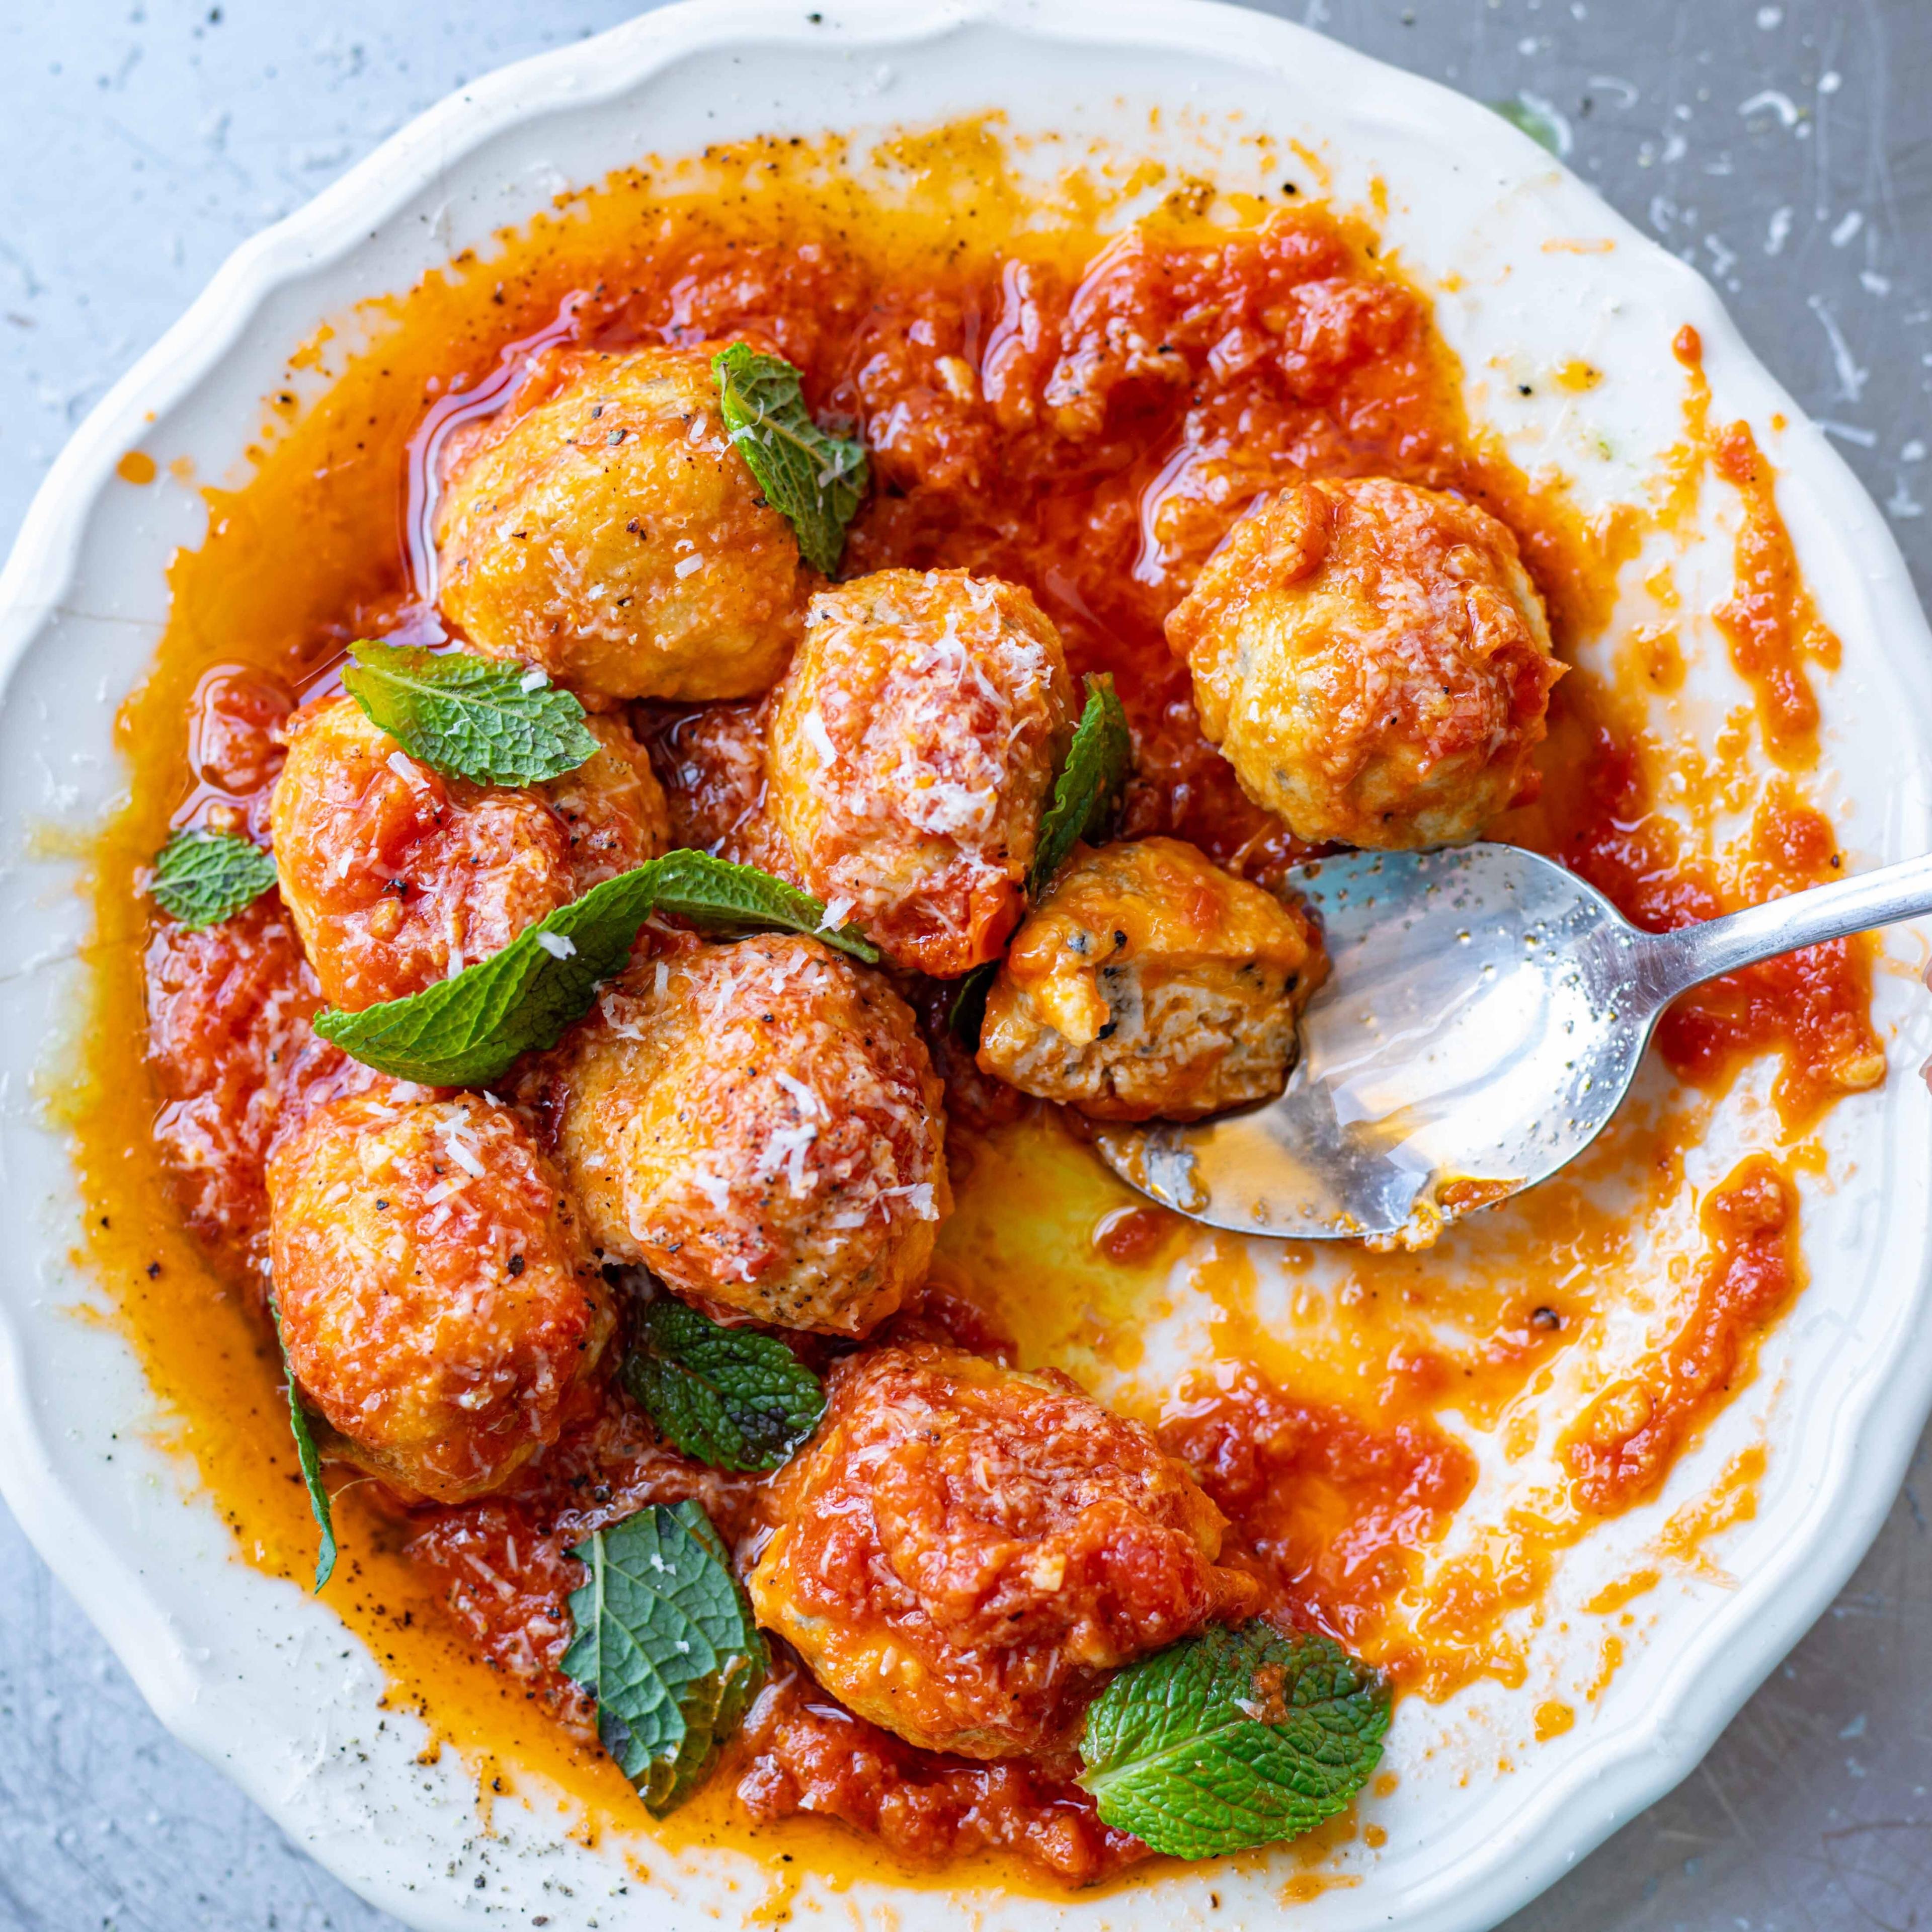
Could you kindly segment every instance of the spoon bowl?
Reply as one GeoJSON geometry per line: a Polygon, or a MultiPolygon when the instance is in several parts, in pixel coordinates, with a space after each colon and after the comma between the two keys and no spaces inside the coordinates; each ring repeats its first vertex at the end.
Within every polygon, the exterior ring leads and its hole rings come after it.
{"type": "Polygon", "coordinates": [[[1136,1189],[1192,1220],[1245,1233],[1425,1246],[1448,1220],[1534,1185],[1574,1159],[1603,1130],[1628,1090],[1658,1016],[1672,997],[1705,980],[1784,951],[1932,910],[1932,859],[1922,859],[1665,934],[1634,928],[1596,888],[1552,860],[1514,845],[1479,844],[1426,852],[1348,853],[1298,868],[1289,884],[1323,926],[1331,971],[1302,1016],[1300,1056],[1285,1092],[1272,1103],[1203,1122],[1105,1127],[1096,1136],[1102,1158],[1136,1189]]]}

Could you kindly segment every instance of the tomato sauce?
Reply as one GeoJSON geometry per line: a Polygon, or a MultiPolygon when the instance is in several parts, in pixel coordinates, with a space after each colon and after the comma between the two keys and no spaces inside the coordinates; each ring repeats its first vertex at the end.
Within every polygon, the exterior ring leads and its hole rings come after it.
{"type": "Polygon", "coordinates": [[[1422,1416],[1378,1425],[1342,1406],[1294,1400],[1245,1364],[1231,1363],[1184,1383],[1162,1414],[1163,1443],[1192,1468],[1238,1530],[1238,1546],[1222,1559],[1238,1558],[1267,1585],[1271,1608],[1358,1649],[1378,1632],[1384,1606],[1408,1581],[1405,1551],[1438,1537],[1477,1480],[1477,1462],[1468,1449],[1422,1416]]]}
{"type": "Polygon", "coordinates": [[[1732,593],[1712,614],[1728,641],[1733,665],[1754,689],[1761,728],[1768,748],[1780,763],[1798,766],[1815,760],[1820,712],[1807,663],[1834,670],[1841,655],[1838,640],[1820,616],[1802,580],[1788,533],[1776,507],[1773,475],[1748,423],[1736,422],[1712,434],[1708,426],[1709,390],[1702,367],[1702,340],[1695,328],[1686,325],[1674,340],[1674,352],[1691,378],[1685,410],[1693,436],[1707,441],[1712,469],[1738,495],[1742,514],[1735,542],[1736,583],[1732,593]]]}
{"type": "MultiPolygon", "coordinates": [[[[1028,585],[1062,632],[1072,670],[1112,673],[1135,732],[1128,835],[1171,834],[1268,883],[1302,852],[1204,740],[1161,621],[1256,494],[1298,476],[1390,476],[1464,494],[1512,525],[1568,657],[1606,622],[1629,532],[1580,517],[1556,484],[1530,484],[1465,418],[1460,371],[1368,223],[1318,203],[1177,192],[1124,232],[1084,176],[1046,220],[980,124],[898,142],[896,200],[841,178],[838,150],[771,142],[626,172],[319,338],[295,359],[242,484],[208,490],[208,538],[173,566],[174,617],[150,678],[120,717],[133,796],[98,851],[94,1060],[68,1105],[94,1216],[90,1247],[190,1452],[253,1562],[300,1574],[308,1540],[259,1306],[262,1148],[279,1108],[344,1074],[307,1033],[320,994],[274,898],[207,935],[148,923],[137,889],[170,824],[262,827],[289,708],[328,687],[350,638],[440,639],[424,541],[440,440],[507,398],[559,346],[752,339],[796,362],[816,412],[861,425],[876,476],[844,568],[962,566],[1028,585]]],[[[1476,1484],[1477,1459],[1441,1416],[1502,1429],[1600,1313],[1592,1282],[1679,1193],[1702,1106],[1619,1124],[1575,1175],[1458,1228],[1430,1255],[1356,1257],[1308,1320],[1330,1346],[1292,1348],[1258,1318],[1252,1265],[1211,1242],[1190,1275],[1216,1360],[1155,1400],[1129,1391],[1189,1231],[1103,1177],[1065,1124],[948,1060],[957,1194],[921,1321],[980,1347],[1058,1364],[1150,1420],[1231,1519],[1229,1553],[1283,1615],[1354,1644],[1432,1696],[1481,1673],[1521,1681],[1500,1620],[1543,1586],[1556,1549],[1648,1495],[1748,1369],[1756,1338],[1798,1288],[1796,1195],[1774,1159],[1755,1156],[1708,1197],[1695,1292],[1665,1310],[1642,1372],[1602,1395],[1564,1442],[1574,1513],[1537,1545],[1445,1568],[1419,1618],[1395,1610],[1476,1484]],[[1585,1190],[1616,1173],[1643,1177],[1624,1208],[1592,1206],[1585,1190]]],[[[466,1750],[534,1766],[610,1829],[637,1830],[637,1811],[559,1664],[582,1537],[647,1502],[699,1496],[729,1538],[756,1520],[758,1485],[686,1462],[619,1397],[497,1496],[466,1506],[401,1508],[362,1484],[338,1503],[346,1559],[329,1598],[388,1662],[401,1697],[466,1750]]],[[[1103,1826],[1060,1763],[973,1764],[916,1750],[843,1712],[784,1656],[730,1762],[658,1838],[793,1844],[800,1814],[842,1821],[916,1867],[994,1852],[1061,1883],[1092,1882],[1146,1855],[1103,1826]]],[[[1575,670],[1556,688],[1538,797],[1497,829],[1558,856],[1655,931],[1830,877],[1840,862],[1831,825],[1791,781],[1762,800],[1741,847],[1711,857],[1658,805],[1636,716],[1610,680],[1575,670]]],[[[1778,1056],[1778,1101],[1795,1132],[1838,1094],[1882,1078],[1864,946],[1846,941],[1726,978],[1678,1003],[1658,1042],[1676,1076],[1716,1096],[1752,1055],[1778,1056]]],[[[1708,431],[1694,338],[1678,347],[1692,388],[1688,448],[1742,503],[1735,590],[1718,616],[1777,764],[1795,776],[1816,753],[1810,664],[1832,662],[1748,428],[1708,431]]],[[[755,817],[758,706],[639,707],[680,836],[712,844],[755,817]]]]}
{"type": "MultiPolygon", "coordinates": [[[[1829,819],[1788,788],[1774,788],[1754,811],[1748,836],[1718,866],[1691,850],[1678,821],[1653,808],[1634,746],[1572,699],[1570,720],[1584,744],[1567,806],[1573,820],[1551,844],[1552,854],[1606,893],[1636,926],[1665,932],[1840,876],[1843,862],[1829,819]]],[[[1749,1055],[1771,1050],[1781,1055],[1774,1094],[1788,1130],[1800,1131],[1832,1096],[1875,1085],[1884,1077],[1883,1052],[1870,1024],[1870,942],[1860,936],[1810,947],[1711,981],[1677,1000],[1660,1021],[1656,1045],[1679,1077],[1710,1088],[1723,1085],[1749,1055]]]]}
{"type": "Polygon", "coordinates": [[[1660,1489],[1685,1439],[1714,1411],[1748,1364],[1757,1336],[1801,1286],[1803,1272],[1796,1244],[1797,1200],[1791,1182],[1774,1162],[1754,1155],[1708,1194],[1700,1210],[1707,1248],[1684,1318],[1644,1378],[1618,1382],[1598,1395],[1564,1445],[1563,1453],[1586,1506],[1605,1515],[1653,1495],[1660,1489]]]}
{"type": "Polygon", "coordinates": [[[1149,1857],[1140,1840],[1104,1824],[1072,1779],[1075,1766],[1024,1760],[982,1763],[919,1750],[842,1709],[780,1649],[778,1672],[749,1718],[745,1747],[749,1764],[736,1783],[736,1796],[752,1820],[770,1822],[803,1812],[836,1819],[873,1836],[899,1857],[926,1864],[981,1850],[1010,1852],[1064,1884],[1088,1885],[1149,1857]]]}

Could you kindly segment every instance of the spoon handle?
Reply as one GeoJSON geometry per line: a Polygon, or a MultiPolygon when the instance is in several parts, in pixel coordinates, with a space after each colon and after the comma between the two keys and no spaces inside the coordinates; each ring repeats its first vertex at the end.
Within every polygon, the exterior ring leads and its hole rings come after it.
{"type": "Polygon", "coordinates": [[[1796,893],[1711,921],[1646,938],[1640,956],[1640,980],[1659,1005],[1706,980],[1791,951],[1932,912],[1932,856],[1928,854],[1854,878],[1796,893]]]}

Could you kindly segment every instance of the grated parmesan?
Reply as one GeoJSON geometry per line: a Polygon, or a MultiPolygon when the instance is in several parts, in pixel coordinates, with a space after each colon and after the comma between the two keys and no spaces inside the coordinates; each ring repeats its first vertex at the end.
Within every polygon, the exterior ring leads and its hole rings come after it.
{"type": "Polygon", "coordinates": [[[820,712],[815,707],[806,710],[801,721],[801,730],[824,765],[829,766],[838,762],[838,752],[820,712]]]}
{"type": "Polygon", "coordinates": [[[887,1197],[904,1198],[916,1216],[921,1220],[935,1220],[939,1218],[934,1198],[934,1190],[931,1183],[917,1183],[884,1189],[881,1192],[887,1197]]]}
{"type": "Polygon", "coordinates": [[[794,1100],[803,1114],[822,1119],[830,1118],[822,1097],[786,1070],[774,1070],[773,1078],[794,1100]]]}
{"type": "Polygon", "coordinates": [[[444,1144],[450,1158],[468,1174],[473,1178],[482,1178],[486,1171],[472,1142],[460,1136],[453,1130],[445,1136],[444,1144]]]}
{"type": "Polygon", "coordinates": [[[691,1182],[704,1195],[715,1213],[723,1215],[730,1204],[730,1188],[729,1180],[707,1165],[694,1165],[690,1171],[691,1182]]]}

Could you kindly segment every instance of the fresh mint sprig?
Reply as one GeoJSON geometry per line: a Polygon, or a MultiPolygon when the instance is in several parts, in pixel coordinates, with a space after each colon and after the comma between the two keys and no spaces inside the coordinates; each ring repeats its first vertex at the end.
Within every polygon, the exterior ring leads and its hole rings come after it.
{"type": "Polygon", "coordinates": [[[799,369],[782,357],[760,352],[740,342],[715,355],[712,365],[724,425],[766,497],[791,523],[803,558],[828,578],[837,574],[848,526],[863,499],[870,477],[867,458],[860,440],[832,436],[819,427],[806,408],[799,369]]]}
{"type": "Polygon", "coordinates": [[[1532,104],[1527,97],[1520,94],[1506,99],[1493,100],[1486,103],[1496,113],[1535,141],[1552,154],[1561,158],[1564,151],[1564,133],[1544,108],[1532,104]]]}
{"type": "Polygon", "coordinates": [[[171,834],[158,854],[151,892],[156,902],[182,925],[196,930],[216,925],[235,915],[277,884],[277,872],[273,856],[241,835],[200,829],[180,829],[171,834]]]}
{"type": "Polygon", "coordinates": [[[641,1310],[622,1372],[622,1384],[663,1436],[682,1452],[717,1469],[751,1472],[776,1468],[810,1432],[824,1411],[825,1399],[820,1380],[778,1340],[746,1328],[727,1328],[674,1298],[663,1295],[641,1310]]]}
{"type": "Polygon", "coordinates": [[[1323,1636],[1285,1632],[1260,1619],[1234,1629],[1215,1626],[1124,1670],[1089,1707],[1079,1749],[1085,1766],[1080,1778],[1106,1822],[1172,1856],[1201,1859],[1300,1835],[1344,1808],[1372,1774],[1389,1722],[1390,1694],[1386,1679],[1323,1636]]]}
{"type": "Polygon", "coordinates": [[[996,958],[973,968],[956,982],[953,998],[948,1010],[948,1025],[952,1033],[970,1052],[977,1051],[990,992],[1002,962],[996,958]]]}
{"type": "Polygon", "coordinates": [[[339,1553],[333,1528],[332,1501],[322,1477],[321,1461],[310,1419],[300,1397],[298,1386],[283,1340],[279,1306],[271,1295],[270,1304],[286,1384],[290,1425],[308,1498],[320,1535],[313,1591],[318,1594],[330,1580],[339,1553]]]}
{"type": "MultiPolygon", "coordinates": [[[[1025,886],[1028,902],[1035,904],[1046,895],[1077,842],[1101,843],[1112,835],[1131,763],[1131,738],[1125,715],[1109,676],[1088,676],[1086,701],[1042,820],[1025,886]]],[[[948,1016],[949,1028],[969,1051],[977,1051],[988,994],[999,969],[999,961],[988,961],[973,969],[959,981],[948,1016]]]]}
{"type": "Polygon", "coordinates": [[[624,970],[638,930],[655,910],[670,911],[709,932],[778,928],[809,934],[870,964],[879,956],[853,926],[829,927],[821,902],[768,874],[697,851],[676,850],[599,884],[522,932],[501,951],[422,991],[352,1012],[329,1010],[316,1016],[314,1030],[362,1062],[400,1078],[434,1086],[488,1086],[524,1053],[549,1048],[591,1007],[598,985],[624,970]]]}
{"type": "Polygon", "coordinates": [[[665,1815],[694,1790],[761,1687],[767,1670],[766,1651],[722,1544],[701,1506],[690,1500],[674,1506],[651,1505],[571,1549],[590,1574],[568,1600],[575,1631],[560,1667],[596,1699],[601,1740],[654,1816],[665,1815]]]}
{"type": "Polygon", "coordinates": [[[463,652],[440,652],[362,640],[350,645],[352,662],[342,672],[344,688],[370,720],[399,743],[405,752],[444,775],[482,783],[527,785],[558,778],[582,765],[600,748],[576,697],[550,686],[544,673],[463,652]]]}
{"type": "Polygon", "coordinates": [[[779,928],[808,934],[866,964],[878,964],[880,955],[854,922],[830,926],[823,902],[772,874],[696,850],[679,848],[650,862],[653,872],[654,910],[668,913],[708,933],[731,934],[779,928]]]}
{"type": "Polygon", "coordinates": [[[1087,676],[1085,704],[1041,824],[1027,882],[1029,899],[1036,902],[1045,896],[1077,842],[1102,843],[1111,835],[1118,817],[1131,760],[1131,738],[1124,711],[1109,676],[1087,676]]]}

